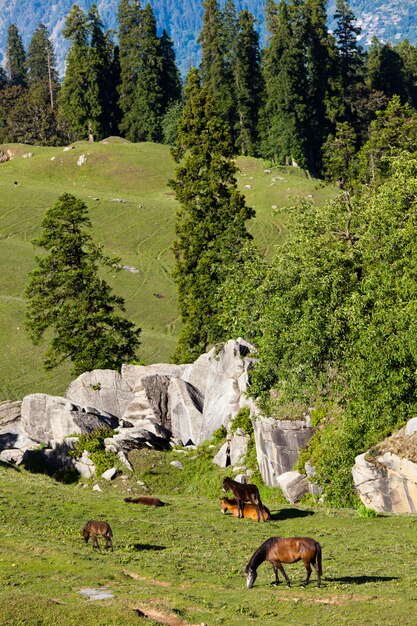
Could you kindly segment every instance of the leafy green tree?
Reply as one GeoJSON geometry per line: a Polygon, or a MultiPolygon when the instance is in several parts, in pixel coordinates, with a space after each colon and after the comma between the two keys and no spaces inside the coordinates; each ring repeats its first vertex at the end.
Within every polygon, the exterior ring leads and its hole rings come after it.
{"type": "Polygon", "coordinates": [[[238,191],[235,176],[236,168],[233,161],[227,129],[217,114],[217,109],[206,88],[201,86],[199,72],[193,69],[189,74],[185,94],[185,109],[179,128],[177,147],[174,153],[177,160],[183,159],[177,168],[174,180],[170,181],[180,205],[175,224],[176,237],[173,247],[175,259],[174,278],[177,284],[182,326],[174,358],[178,363],[193,360],[206,350],[209,344],[225,338],[219,323],[220,310],[217,291],[227,277],[228,269],[237,259],[244,243],[251,238],[246,228],[246,221],[254,215],[254,211],[246,206],[243,195],[238,191]]]}
{"type": "Polygon", "coordinates": [[[9,80],[12,86],[19,86],[26,87],[27,83],[26,58],[26,53],[22,41],[22,39],[17,28],[14,24],[10,24],[8,30],[8,34],[6,46],[6,70],[8,74],[9,80]]]}
{"type": "Polygon", "coordinates": [[[375,120],[370,124],[367,141],[361,149],[358,155],[359,167],[357,177],[361,183],[371,183],[375,187],[390,174],[392,158],[404,153],[415,155],[417,151],[417,112],[408,104],[401,105],[400,96],[394,96],[384,110],[377,112],[375,120]]]}
{"type": "Polygon", "coordinates": [[[131,322],[120,316],[119,311],[124,311],[124,302],[122,298],[113,294],[109,285],[100,277],[99,270],[101,266],[112,267],[112,272],[120,260],[110,258],[104,255],[101,247],[94,243],[87,230],[91,225],[86,205],[71,194],[62,194],[52,208],[46,212],[42,225],[42,234],[33,242],[46,253],[36,257],[37,267],[31,272],[26,294],[28,303],[26,321],[26,327],[33,344],[38,345],[43,340],[50,341],[44,360],[44,368],[52,369],[68,359],[73,363],[72,373],[77,376],[84,371],[101,368],[118,369],[124,361],[134,358],[139,342],[139,331],[131,322]]]}
{"type": "Polygon", "coordinates": [[[402,66],[402,72],[404,84],[406,90],[409,103],[417,109],[417,47],[413,45],[407,40],[403,40],[394,47],[401,60],[402,66]]]}
{"type": "Polygon", "coordinates": [[[261,58],[259,46],[259,36],[254,26],[254,17],[247,11],[242,11],[239,15],[237,25],[237,35],[235,41],[236,50],[233,68],[237,118],[236,143],[237,150],[242,154],[254,156],[257,152],[258,136],[258,118],[263,88],[260,62],[261,58]]]}
{"type": "Polygon", "coordinates": [[[351,187],[352,180],[355,175],[355,158],[357,151],[357,137],[352,127],[347,122],[337,123],[335,134],[330,134],[323,146],[323,154],[324,176],[326,180],[337,183],[340,188],[346,189],[351,187]]]}

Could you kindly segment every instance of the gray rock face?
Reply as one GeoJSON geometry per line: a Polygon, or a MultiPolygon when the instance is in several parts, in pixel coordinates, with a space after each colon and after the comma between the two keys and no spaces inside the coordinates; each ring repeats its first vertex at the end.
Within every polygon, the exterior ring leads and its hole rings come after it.
{"type": "Polygon", "coordinates": [[[6,449],[0,452],[0,460],[4,461],[17,466],[21,464],[23,460],[24,454],[23,450],[12,448],[6,449]]]}
{"type": "Polygon", "coordinates": [[[176,378],[180,378],[186,367],[186,365],[165,364],[153,364],[148,366],[132,365],[122,365],[121,375],[123,379],[132,390],[142,389],[142,378],[155,375],[172,377],[176,378]]]}
{"type": "Polygon", "coordinates": [[[400,457],[390,452],[387,452],[368,461],[365,453],[355,458],[355,465],[352,470],[353,478],[359,497],[366,506],[379,512],[400,513],[417,513],[417,464],[405,458],[400,457]]]}
{"type": "Polygon", "coordinates": [[[287,500],[291,503],[297,503],[309,490],[307,477],[306,476],[295,471],[290,471],[280,475],[277,480],[278,484],[287,500]]]}
{"type": "Polygon", "coordinates": [[[66,392],[65,397],[74,403],[83,407],[94,407],[100,411],[113,415],[119,418],[122,417],[131,398],[132,390],[128,383],[124,380],[119,372],[112,370],[95,370],[91,372],[85,372],[70,384],[66,392]]]}
{"type": "Polygon", "coordinates": [[[299,420],[277,420],[273,418],[261,418],[254,421],[254,431],[258,463],[263,480],[268,486],[279,486],[278,479],[280,475],[292,470],[299,457],[300,450],[304,448],[314,433],[314,428],[309,425],[307,421],[299,420]]]}
{"type": "Polygon", "coordinates": [[[23,398],[22,407],[22,427],[24,434],[35,441],[47,444],[54,440],[61,441],[73,434],[87,433],[104,426],[117,427],[118,420],[109,416],[100,415],[98,411],[86,412],[79,406],[64,398],[40,394],[32,394],[23,398]]]}
{"type": "Polygon", "coordinates": [[[250,439],[249,435],[243,434],[244,435],[234,434],[229,441],[225,442],[213,460],[218,466],[224,468],[229,465],[233,466],[237,466],[247,454],[250,439]]]}
{"type": "Polygon", "coordinates": [[[173,438],[179,441],[184,445],[191,441],[193,444],[200,443],[203,424],[203,397],[200,391],[191,384],[180,379],[172,378],[168,387],[170,425],[173,438]]]}
{"type": "Polygon", "coordinates": [[[21,401],[4,401],[0,403],[0,428],[7,424],[16,421],[20,418],[21,414],[21,401]]]}

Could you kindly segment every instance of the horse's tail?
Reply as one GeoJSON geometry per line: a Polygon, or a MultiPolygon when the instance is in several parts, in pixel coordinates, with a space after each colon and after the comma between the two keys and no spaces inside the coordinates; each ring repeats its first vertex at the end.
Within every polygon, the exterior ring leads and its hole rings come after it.
{"type": "Polygon", "coordinates": [[[111,527],[108,523],[108,535],[109,537],[113,537],[113,532],[111,527]]]}
{"type": "Polygon", "coordinates": [[[316,555],[317,560],[318,574],[320,578],[322,575],[322,552],[320,543],[316,542],[316,543],[317,550],[316,555]]]}

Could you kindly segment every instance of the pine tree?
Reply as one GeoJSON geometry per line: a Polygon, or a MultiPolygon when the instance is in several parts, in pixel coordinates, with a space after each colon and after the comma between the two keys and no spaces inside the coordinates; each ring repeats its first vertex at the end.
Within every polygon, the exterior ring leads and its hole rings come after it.
{"type": "Polygon", "coordinates": [[[258,115],[261,104],[262,88],[262,80],[260,62],[259,36],[254,26],[255,21],[253,15],[247,11],[242,11],[239,15],[237,27],[238,32],[235,44],[235,51],[233,69],[237,116],[236,141],[237,150],[242,154],[256,156],[258,139],[258,115]]]}
{"type": "Polygon", "coordinates": [[[372,44],[368,51],[366,63],[366,79],[370,89],[383,92],[389,98],[395,95],[399,96],[404,103],[408,97],[407,86],[405,80],[403,62],[401,57],[395,49],[389,44],[383,44],[378,41],[377,38],[373,38],[372,44]]]}
{"type": "Polygon", "coordinates": [[[132,113],[134,106],[134,97],[139,74],[140,56],[140,48],[139,50],[141,17],[142,13],[140,0],[121,0],[118,10],[119,32],[120,83],[119,88],[120,100],[119,104],[122,114],[122,120],[120,125],[121,131],[129,137],[133,136],[133,132],[130,132],[134,124],[134,117],[132,113]]]}
{"type": "Polygon", "coordinates": [[[358,43],[357,39],[361,32],[361,28],[356,23],[356,19],[349,6],[348,0],[337,0],[334,17],[336,24],[334,31],[339,53],[340,88],[339,89],[342,112],[341,116],[344,120],[357,127],[360,114],[358,111],[358,101],[363,95],[363,66],[364,66],[362,50],[358,43]]]}
{"type": "Polygon", "coordinates": [[[265,51],[264,58],[265,103],[262,114],[262,140],[261,149],[263,156],[276,160],[281,163],[294,161],[301,167],[307,166],[307,86],[306,63],[303,41],[302,7],[298,1],[294,0],[287,6],[285,0],[281,0],[278,8],[272,0],[267,4],[267,19],[271,34],[268,47],[265,51]]]}
{"type": "Polygon", "coordinates": [[[129,321],[119,315],[118,310],[124,311],[124,303],[122,298],[113,294],[110,287],[99,275],[100,266],[114,267],[118,260],[105,257],[101,247],[95,244],[86,229],[91,226],[86,205],[80,200],[69,194],[62,194],[54,206],[46,212],[42,225],[42,233],[33,243],[47,253],[36,258],[37,267],[31,272],[26,294],[28,302],[26,328],[33,343],[38,346],[48,333],[53,333],[44,360],[44,369],[53,369],[68,359],[73,363],[72,374],[78,375],[85,371],[101,368],[117,369],[127,360],[134,358],[139,342],[139,330],[129,321]]]}
{"type": "Polygon", "coordinates": [[[328,108],[332,95],[331,80],[335,73],[333,65],[335,56],[335,44],[327,29],[327,16],[325,0],[306,0],[304,7],[306,57],[307,73],[308,71],[307,84],[308,114],[307,123],[308,169],[318,176],[321,172],[322,147],[330,130],[330,122],[328,114],[328,108]]]}
{"type": "Polygon", "coordinates": [[[51,109],[55,109],[55,103],[59,89],[59,79],[57,70],[53,45],[49,38],[48,32],[44,24],[40,23],[33,35],[29,45],[26,63],[28,72],[27,74],[28,84],[31,90],[42,91],[45,93],[45,103],[48,102],[51,109]]]}
{"type": "Polygon", "coordinates": [[[237,188],[235,176],[236,168],[231,158],[232,154],[226,127],[218,116],[216,107],[206,87],[201,88],[199,72],[193,69],[189,74],[185,94],[185,109],[179,128],[178,146],[174,154],[177,160],[183,159],[176,171],[175,180],[170,181],[180,205],[176,220],[176,237],[173,247],[175,258],[174,278],[177,284],[182,326],[174,359],[180,362],[192,360],[204,352],[209,344],[225,338],[220,329],[217,290],[226,278],[228,269],[240,253],[242,246],[250,237],[245,225],[255,212],[246,206],[244,198],[237,188]]]}
{"type": "Polygon", "coordinates": [[[230,46],[232,42],[225,42],[225,27],[222,14],[220,10],[218,0],[203,0],[203,26],[198,40],[201,46],[202,58],[200,67],[202,84],[212,98],[216,101],[218,113],[227,126],[232,144],[234,143],[234,132],[236,117],[233,99],[233,84],[232,69],[227,59],[226,46],[230,46]]]}
{"type": "Polygon", "coordinates": [[[164,29],[160,38],[159,52],[162,59],[161,75],[162,95],[162,100],[161,107],[163,114],[167,111],[169,107],[180,100],[182,88],[180,74],[175,61],[175,54],[172,40],[164,29]]]}
{"type": "Polygon", "coordinates": [[[122,27],[124,32],[125,44],[121,61],[122,74],[121,91],[121,105],[123,117],[120,127],[130,141],[160,141],[162,136],[161,129],[163,106],[162,70],[163,62],[160,50],[160,44],[156,31],[156,23],[153,10],[149,2],[142,11],[135,2],[135,7],[123,5],[126,16],[123,20],[122,27]],[[129,60],[133,60],[129,80],[125,80],[129,60]]]}
{"type": "Polygon", "coordinates": [[[88,59],[89,55],[88,26],[87,16],[77,5],[73,6],[67,17],[62,35],[70,41],[70,48],[66,61],[66,70],[59,100],[59,107],[60,115],[68,129],[69,140],[87,139],[91,123],[88,97],[89,83],[89,68],[88,59]]]}
{"type": "Polygon", "coordinates": [[[115,99],[115,87],[112,72],[113,50],[112,42],[108,35],[104,33],[103,24],[95,4],[93,4],[88,14],[88,26],[90,38],[90,43],[88,53],[88,89],[86,94],[89,110],[89,135],[101,139],[111,134],[113,128],[112,124],[113,110],[115,99]]]}
{"type": "Polygon", "coordinates": [[[26,60],[26,53],[22,43],[22,39],[17,28],[14,24],[11,24],[8,29],[8,35],[6,47],[6,70],[8,74],[9,80],[12,86],[19,86],[26,87],[27,83],[26,60]]]}

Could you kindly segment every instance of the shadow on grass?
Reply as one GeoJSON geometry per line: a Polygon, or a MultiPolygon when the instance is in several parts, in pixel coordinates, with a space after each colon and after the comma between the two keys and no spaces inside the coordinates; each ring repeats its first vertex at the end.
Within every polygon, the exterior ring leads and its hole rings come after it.
{"type": "Polygon", "coordinates": [[[166,546],[155,545],[151,544],[146,544],[137,543],[133,544],[133,550],[136,551],[161,551],[166,549],[166,546]]]}
{"type": "Polygon", "coordinates": [[[400,579],[398,577],[390,576],[373,576],[361,575],[359,576],[350,576],[335,578],[326,578],[326,582],[334,582],[348,584],[353,584],[358,585],[375,582],[388,582],[400,579]]]}
{"type": "Polygon", "coordinates": [[[314,512],[309,510],[305,510],[293,508],[288,509],[283,509],[276,513],[271,513],[271,520],[282,521],[288,519],[292,519],[314,515],[314,512]]]}

